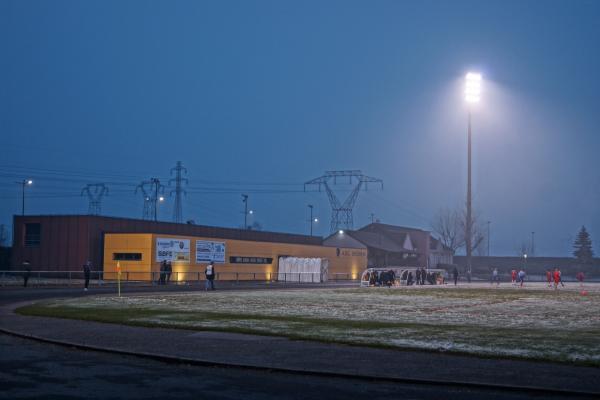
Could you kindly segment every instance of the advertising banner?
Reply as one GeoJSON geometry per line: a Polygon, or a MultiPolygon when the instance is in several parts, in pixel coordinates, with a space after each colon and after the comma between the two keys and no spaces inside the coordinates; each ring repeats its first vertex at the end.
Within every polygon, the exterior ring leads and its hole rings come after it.
{"type": "Polygon", "coordinates": [[[225,247],[226,247],[224,242],[220,242],[197,240],[196,243],[196,264],[207,263],[211,261],[218,263],[225,263],[225,247]]]}
{"type": "Polygon", "coordinates": [[[165,261],[189,263],[190,261],[190,240],[186,239],[160,238],[156,238],[156,261],[159,262],[165,261]]]}

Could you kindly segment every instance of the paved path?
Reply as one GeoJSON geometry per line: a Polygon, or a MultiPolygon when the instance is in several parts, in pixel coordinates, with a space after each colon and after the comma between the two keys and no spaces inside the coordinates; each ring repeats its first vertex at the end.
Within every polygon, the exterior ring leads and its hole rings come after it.
{"type": "MultiPolygon", "coordinates": [[[[208,367],[167,363],[142,358],[119,355],[103,352],[85,351],[28,340],[0,334],[0,380],[2,387],[0,398],[10,400],[51,398],[70,399],[173,399],[180,400],[210,398],[208,399],[255,400],[307,399],[330,400],[364,399],[373,400],[386,399],[455,400],[523,400],[531,398],[529,393],[449,386],[412,384],[325,377],[231,368],[208,367]]],[[[567,400],[569,396],[543,396],[544,400],[567,400]]]]}
{"type": "Polygon", "coordinates": [[[38,317],[25,317],[14,314],[13,309],[20,304],[5,304],[0,307],[0,330],[55,342],[134,355],[144,355],[163,360],[181,361],[199,365],[229,365],[285,371],[326,374],[330,376],[357,376],[411,382],[423,381],[466,382],[473,384],[494,384],[509,388],[519,386],[594,393],[600,396],[600,369],[549,363],[493,359],[424,352],[377,349],[328,344],[306,341],[297,341],[280,338],[226,333],[202,332],[173,329],[136,327],[102,323],[38,317]]]}

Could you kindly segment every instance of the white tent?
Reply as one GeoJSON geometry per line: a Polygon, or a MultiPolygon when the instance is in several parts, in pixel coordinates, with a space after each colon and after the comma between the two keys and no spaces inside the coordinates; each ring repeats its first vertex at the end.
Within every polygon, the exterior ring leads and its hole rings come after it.
{"type": "Polygon", "coordinates": [[[286,282],[311,282],[313,283],[326,282],[328,273],[328,260],[320,258],[279,257],[278,280],[286,282]]]}

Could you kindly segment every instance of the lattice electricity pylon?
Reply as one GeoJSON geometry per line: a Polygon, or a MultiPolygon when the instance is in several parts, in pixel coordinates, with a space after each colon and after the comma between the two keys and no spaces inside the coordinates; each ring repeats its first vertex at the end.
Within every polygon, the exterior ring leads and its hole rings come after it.
{"type": "Polygon", "coordinates": [[[136,188],[135,193],[137,194],[139,189],[144,196],[144,200],[143,219],[153,220],[157,221],[157,206],[159,199],[162,201],[162,196],[164,193],[164,186],[160,182],[159,178],[152,178],[148,181],[142,181],[136,188]]]}
{"type": "Polygon", "coordinates": [[[147,220],[152,219],[153,211],[154,207],[153,204],[153,200],[151,194],[149,193],[150,187],[152,183],[151,181],[143,181],[135,188],[135,195],[139,191],[143,196],[144,203],[143,204],[143,208],[142,219],[147,220]]]}
{"type": "Polygon", "coordinates": [[[91,215],[101,215],[101,205],[102,199],[104,195],[108,195],[108,187],[103,183],[98,183],[96,184],[88,184],[83,188],[81,192],[81,197],[86,193],[89,201],[88,214],[91,215]]]}
{"type": "Polygon", "coordinates": [[[171,169],[171,176],[175,171],[175,178],[169,180],[169,185],[170,187],[172,182],[175,182],[175,189],[170,191],[171,197],[175,192],[175,202],[173,216],[173,221],[177,223],[183,223],[182,208],[182,194],[186,194],[186,192],[183,188],[183,183],[187,184],[189,183],[188,179],[182,177],[182,172],[185,172],[187,175],[187,169],[182,166],[182,162],[178,161],[175,167],[171,169]]]}
{"type": "Polygon", "coordinates": [[[343,229],[353,229],[353,209],[359,194],[361,188],[368,189],[368,183],[373,183],[380,184],[383,190],[383,180],[363,175],[360,170],[347,170],[345,171],[326,171],[324,175],[309,181],[304,184],[305,191],[307,185],[318,185],[319,191],[321,191],[321,186],[324,186],[327,193],[332,210],[331,221],[331,233],[343,229]],[[331,180],[335,186],[339,178],[347,178],[350,185],[356,185],[342,204],[330,186],[331,180]]]}

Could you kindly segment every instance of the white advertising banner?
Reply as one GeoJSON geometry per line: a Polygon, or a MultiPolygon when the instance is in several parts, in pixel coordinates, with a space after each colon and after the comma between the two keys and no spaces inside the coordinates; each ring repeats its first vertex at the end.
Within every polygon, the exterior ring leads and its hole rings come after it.
{"type": "Polygon", "coordinates": [[[190,263],[190,240],[186,239],[160,238],[156,238],[156,261],[159,262],[165,261],[190,263]]]}
{"type": "Polygon", "coordinates": [[[218,263],[225,263],[225,249],[226,247],[224,242],[220,242],[197,240],[196,243],[196,264],[207,263],[211,261],[218,263]]]}

